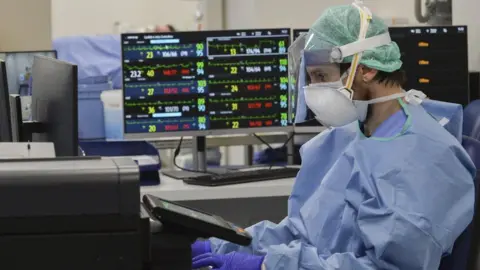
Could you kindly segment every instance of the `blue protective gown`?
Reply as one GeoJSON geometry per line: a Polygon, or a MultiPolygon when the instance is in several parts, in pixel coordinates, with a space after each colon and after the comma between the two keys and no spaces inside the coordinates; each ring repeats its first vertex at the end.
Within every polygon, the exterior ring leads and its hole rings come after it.
{"type": "MultiPolygon", "coordinates": [[[[442,127],[432,115],[443,111],[437,107],[446,104],[431,102],[427,103],[434,108],[433,113],[427,113],[423,107],[401,103],[404,109],[391,117],[380,126],[372,137],[368,138],[361,133],[357,123],[324,132],[306,143],[301,149],[302,165],[289,200],[288,216],[281,223],[262,222],[247,229],[253,236],[253,243],[246,248],[212,238],[212,251],[222,254],[235,251],[266,255],[264,263],[268,269],[310,269],[315,270],[334,269],[369,270],[373,269],[426,270],[438,269],[442,256],[450,252],[456,239],[472,220],[474,204],[474,185],[475,167],[457,139],[445,130],[455,126],[442,127]]],[[[459,131],[451,130],[454,135],[459,131]]]]}

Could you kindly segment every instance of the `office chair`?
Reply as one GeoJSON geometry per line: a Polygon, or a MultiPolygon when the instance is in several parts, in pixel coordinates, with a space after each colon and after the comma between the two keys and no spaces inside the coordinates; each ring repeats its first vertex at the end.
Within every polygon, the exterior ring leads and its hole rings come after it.
{"type": "MultiPolygon", "coordinates": [[[[480,192],[479,193],[480,179],[480,170],[477,170],[477,174],[475,180],[476,199],[474,217],[472,222],[456,241],[452,253],[448,256],[443,258],[439,270],[472,270],[479,269],[480,263],[479,259],[480,243],[480,232],[477,227],[480,227],[480,212],[477,203],[480,202],[479,198],[480,192]]],[[[470,156],[476,167],[480,169],[480,142],[472,138],[463,135],[463,140],[462,145],[470,156]]]]}
{"type": "Polygon", "coordinates": [[[464,110],[463,131],[463,135],[467,136],[469,137],[480,141],[480,100],[475,100],[469,104],[464,110]]]}

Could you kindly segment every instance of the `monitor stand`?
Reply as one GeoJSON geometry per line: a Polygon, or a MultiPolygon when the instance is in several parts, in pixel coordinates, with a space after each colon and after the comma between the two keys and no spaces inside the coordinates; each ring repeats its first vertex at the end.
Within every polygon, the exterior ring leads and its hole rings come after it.
{"type": "Polygon", "coordinates": [[[195,172],[191,171],[177,170],[170,170],[162,171],[163,175],[176,179],[181,180],[194,177],[203,175],[216,174],[221,174],[226,173],[231,170],[227,168],[207,168],[206,149],[206,136],[198,136],[193,138],[193,144],[192,148],[194,149],[193,154],[193,167],[195,172]]]}

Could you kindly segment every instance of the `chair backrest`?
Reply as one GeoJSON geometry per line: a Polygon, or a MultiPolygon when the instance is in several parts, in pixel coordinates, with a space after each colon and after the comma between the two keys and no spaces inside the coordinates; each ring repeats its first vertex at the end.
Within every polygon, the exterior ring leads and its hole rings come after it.
{"type": "Polygon", "coordinates": [[[472,102],[464,109],[463,130],[463,135],[464,135],[477,140],[480,140],[480,100],[476,100],[472,102]]]}
{"type": "MultiPolygon", "coordinates": [[[[480,202],[479,197],[480,171],[477,170],[477,174],[475,180],[476,200],[474,217],[472,222],[456,241],[451,255],[443,258],[439,270],[471,270],[478,269],[476,265],[480,266],[479,262],[480,240],[479,241],[480,231],[475,227],[480,227],[480,206],[476,203],[480,202]]],[[[480,142],[472,138],[463,135],[462,145],[470,156],[476,167],[480,169],[480,142]]]]}

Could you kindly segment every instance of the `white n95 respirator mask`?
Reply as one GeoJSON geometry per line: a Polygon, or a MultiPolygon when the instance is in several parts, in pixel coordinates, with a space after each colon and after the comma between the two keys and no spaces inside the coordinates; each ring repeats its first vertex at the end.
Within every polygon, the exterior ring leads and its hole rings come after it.
{"type": "Polygon", "coordinates": [[[304,88],[306,104],[315,115],[315,118],[322,124],[328,127],[338,127],[346,125],[356,121],[362,122],[366,120],[369,104],[381,103],[403,97],[407,94],[405,93],[399,93],[366,101],[358,100],[352,100],[353,96],[353,91],[344,88],[342,80],[334,82],[313,84],[304,88]]]}
{"type": "Polygon", "coordinates": [[[341,81],[336,82],[313,84],[305,87],[304,91],[306,103],[310,110],[315,114],[315,118],[322,124],[328,127],[339,127],[353,122],[358,119],[357,112],[353,105],[352,101],[349,97],[349,93],[343,93],[348,90],[342,91],[343,85],[341,81]]]}

